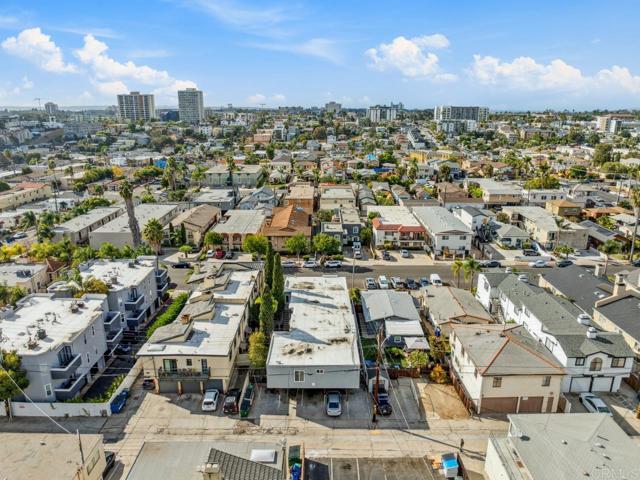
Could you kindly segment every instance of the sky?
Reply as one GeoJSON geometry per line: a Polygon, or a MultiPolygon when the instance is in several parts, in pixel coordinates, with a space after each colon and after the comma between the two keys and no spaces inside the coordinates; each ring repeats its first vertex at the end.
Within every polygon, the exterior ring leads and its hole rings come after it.
{"type": "Polygon", "coordinates": [[[346,107],[364,107],[375,104],[403,102],[406,108],[427,108],[438,104],[485,105],[494,110],[592,109],[597,108],[640,108],[640,36],[637,29],[640,13],[637,0],[602,1],[580,0],[523,2],[482,0],[437,1],[281,0],[242,1],[238,0],[1,0],[0,5],[0,106],[38,106],[37,98],[64,106],[115,105],[117,94],[133,90],[156,94],[156,106],[176,106],[178,89],[196,87],[204,91],[206,106],[321,106],[328,101],[338,101],[346,107]]]}

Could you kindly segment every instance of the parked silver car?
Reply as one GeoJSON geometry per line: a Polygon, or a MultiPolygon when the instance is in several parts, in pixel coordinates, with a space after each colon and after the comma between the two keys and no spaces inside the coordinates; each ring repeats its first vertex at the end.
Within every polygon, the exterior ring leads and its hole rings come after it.
{"type": "Polygon", "coordinates": [[[340,392],[334,391],[329,391],[326,396],[326,412],[328,416],[336,417],[341,415],[342,411],[341,404],[341,396],[340,392]]]}

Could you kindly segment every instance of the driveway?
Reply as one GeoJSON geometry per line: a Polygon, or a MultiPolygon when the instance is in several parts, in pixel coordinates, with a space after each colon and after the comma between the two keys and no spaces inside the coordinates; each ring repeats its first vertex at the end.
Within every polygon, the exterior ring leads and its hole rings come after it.
{"type": "Polygon", "coordinates": [[[84,394],[84,398],[92,398],[102,396],[109,388],[118,375],[127,375],[135,362],[132,356],[117,356],[111,364],[105,369],[84,394]]]}

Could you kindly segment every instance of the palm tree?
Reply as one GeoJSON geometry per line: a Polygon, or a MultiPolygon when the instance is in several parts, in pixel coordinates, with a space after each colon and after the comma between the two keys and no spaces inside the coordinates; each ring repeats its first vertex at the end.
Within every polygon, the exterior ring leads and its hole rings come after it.
{"type": "Polygon", "coordinates": [[[472,290],[474,286],[474,282],[475,274],[481,271],[481,265],[478,261],[471,257],[470,257],[465,260],[463,265],[464,277],[466,281],[470,281],[470,290],[472,290]]]}
{"type": "Polygon", "coordinates": [[[602,244],[598,248],[598,250],[605,255],[605,261],[603,275],[606,276],[610,255],[617,253],[621,250],[621,245],[619,242],[612,240],[608,240],[602,244]]]}
{"type": "Polygon", "coordinates": [[[20,227],[25,230],[30,228],[36,225],[37,221],[37,218],[35,213],[31,211],[26,211],[28,212],[25,212],[20,221],[20,227]]]}
{"type": "Polygon", "coordinates": [[[138,247],[141,241],[141,236],[138,222],[135,216],[133,200],[133,189],[131,185],[127,180],[123,180],[120,186],[120,195],[124,200],[127,213],[129,226],[132,236],[133,246],[138,247]]]}
{"type": "Polygon", "coordinates": [[[464,264],[461,259],[456,259],[451,266],[451,270],[454,275],[455,275],[456,279],[456,287],[459,288],[460,274],[463,270],[464,266],[464,264]]]}
{"type": "Polygon", "coordinates": [[[640,217],[640,187],[635,187],[632,191],[631,189],[629,196],[630,202],[634,209],[635,219],[633,233],[632,231],[631,245],[629,257],[629,261],[632,263],[635,249],[635,244],[640,217]]]}
{"type": "Polygon", "coordinates": [[[161,248],[161,244],[164,237],[164,232],[162,224],[155,218],[151,218],[147,223],[144,228],[143,235],[144,239],[150,244],[156,253],[157,256],[160,252],[161,248]]]}

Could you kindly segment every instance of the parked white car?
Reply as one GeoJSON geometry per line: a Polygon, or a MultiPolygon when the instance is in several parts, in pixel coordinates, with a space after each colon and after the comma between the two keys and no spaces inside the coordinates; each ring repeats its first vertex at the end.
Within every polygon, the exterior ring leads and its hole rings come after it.
{"type": "Polygon", "coordinates": [[[219,391],[216,389],[209,389],[205,391],[204,396],[201,407],[202,411],[217,411],[217,405],[219,397],[219,391]]]}
{"type": "Polygon", "coordinates": [[[318,262],[315,260],[311,259],[304,262],[303,265],[304,268],[317,268],[318,266],[318,262]]]}
{"type": "Polygon", "coordinates": [[[549,264],[547,261],[541,260],[537,260],[528,263],[529,267],[538,268],[544,268],[549,266],[549,264]]]}
{"type": "Polygon", "coordinates": [[[342,266],[342,262],[339,260],[327,260],[326,262],[325,260],[324,267],[327,268],[341,268],[342,266]]]}
{"type": "Polygon", "coordinates": [[[380,289],[389,289],[389,282],[385,275],[380,275],[378,278],[378,282],[380,289]]]}
{"type": "Polygon", "coordinates": [[[614,416],[610,410],[602,399],[595,395],[589,392],[579,393],[579,399],[587,411],[591,413],[604,413],[610,416],[614,416]]]}
{"type": "Polygon", "coordinates": [[[327,393],[326,400],[326,412],[328,416],[336,417],[341,415],[342,411],[341,406],[341,396],[340,392],[335,391],[331,391],[327,393]]]}
{"type": "Polygon", "coordinates": [[[429,280],[432,285],[437,286],[443,286],[443,283],[440,276],[438,274],[434,273],[432,275],[431,273],[429,280]]]}
{"type": "Polygon", "coordinates": [[[296,266],[296,262],[292,260],[285,260],[281,262],[281,266],[284,268],[293,268],[296,266]]]}

